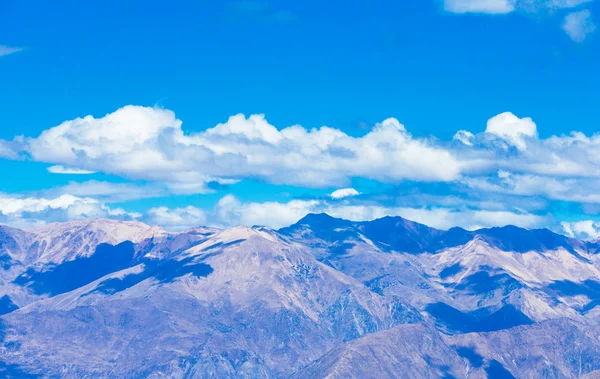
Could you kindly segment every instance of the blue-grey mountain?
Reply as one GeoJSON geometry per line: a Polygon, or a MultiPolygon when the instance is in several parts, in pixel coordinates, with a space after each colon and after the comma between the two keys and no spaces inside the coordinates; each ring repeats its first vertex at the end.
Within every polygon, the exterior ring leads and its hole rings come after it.
{"type": "Polygon", "coordinates": [[[176,233],[138,223],[107,220],[74,221],[27,231],[0,226],[0,375],[7,377],[194,378],[425,378],[536,377],[559,378],[592,377],[600,372],[600,259],[598,243],[575,240],[546,230],[528,230],[510,226],[472,231],[456,228],[443,231],[397,217],[388,217],[368,222],[353,222],[312,213],[293,225],[277,231],[262,227],[238,227],[224,230],[200,227],[176,233]]]}

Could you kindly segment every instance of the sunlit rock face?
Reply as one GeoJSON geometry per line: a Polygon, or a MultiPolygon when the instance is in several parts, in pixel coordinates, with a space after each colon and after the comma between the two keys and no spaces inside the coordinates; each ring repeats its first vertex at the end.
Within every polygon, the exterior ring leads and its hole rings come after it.
{"type": "Polygon", "coordinates": [[[261,227],[228,229],[198,228],[175,234],[139,223],[98,220],[72,222],[26,231],[0,226],[0,377],[142,377],[205,378],[226,377],[249,378],[546,377],[567,378],[594,375],[600,368],[600,273],[596,258],[597,244],[578,241],[544,230],[528,230],[512,227],[468,231],[458,228],[443,231],[393,216],[369,222],[350,222],[322,214],[307,216],[295,224],[277,231],[261,227]]]}

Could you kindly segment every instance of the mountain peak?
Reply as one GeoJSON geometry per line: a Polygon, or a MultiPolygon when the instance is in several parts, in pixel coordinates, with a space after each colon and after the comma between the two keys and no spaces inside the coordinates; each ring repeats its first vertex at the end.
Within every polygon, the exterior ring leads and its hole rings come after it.
{"type": "Polygon", "coordinates": [[[309,226],[313,230],[329,230],[351,226],[353,225],[353,222],[344,219],[332,217],[326,213],[310,213],[292,225],[279,229],[279,232],[286,234],[296,230],[303,229],[304,226],[309,226]]]}
{"type": "Polygon", "coordinates": [[[342,221],[346,221],[346,220],[335,218],[326,213],[309,213],[297,222],[296,224],[310,224],[330,222],[336,220],[342,221]]]}

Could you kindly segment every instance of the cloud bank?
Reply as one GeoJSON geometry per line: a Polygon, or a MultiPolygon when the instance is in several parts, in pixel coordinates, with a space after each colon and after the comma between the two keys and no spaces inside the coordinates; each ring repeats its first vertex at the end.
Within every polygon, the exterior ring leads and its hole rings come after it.
{"type": "Polygon", "coordinates": [[[100,118],[89,116],[67,121],[45,130],[37,136],[17,136],[12,140],[0,140],[0,151],[5,159],[25,159],[50,164],[48,172],[62,174],[86,174],[99,173],[120,176],[124,182],[75,181],[63,186],[28,195],[4,194],[0,222],[20,225],[89,217],[129,218],[178,229],[200,224],[223,226],[242,224],[262,224],[276,228],[293,222],[310,212],[323,212],[350,219],[370,219],[387,215],[398,215],[440,228],[456,226],[472,228],[512,224],[529,227],[555,225],[564,233],[591,236],[575,226],[568,230],[556,219],[549,216],[548,205],[557,201],[579,204],[584,210],[600,204],[600,134],[588,136],[578,131],[563,135],[540,139],[535,120],[507,112],[491,117],[480,131],[458,130],[452,141],[442,141],[432,137],[415,137],[396,119],[390,118],[376,124],[362,136],[351,136],[338,129],[326,126],[309,130],[299,125],[279,127],[270,124],[263,115],[234,115],[225,122],[197,133],[188,133],[172,111],[156,107],[127,106],[100,118]],[[140,213],[130,212],[111,205],[141,199],[222,191],[230,184],[251,179],[273,184],[328,189],[329,196],[297,199],[281,202],[243,202],[232,196],[224,196],[210,209],[191,207],[176,208],[156,207],[140,213]],[[357,178],[409,189],[405,194],[373,194],[347,186],[357,178]],[[435,187],[432,193],[417,186],[428,183],[435,187]]]}
{"type": "MultiPolygon", "coordinates": [[[[234,115],[226,122],[198,133],[186,133],[172,111],[160,108],[127,106],[101,118],[86,117],[68,121],[44,131],[37,137],[16,137],[11,141],[0,141],[6,158],[26,156],[33,161],[51,164],[49,171],[54,173],[85,174],[97,172],[148,182],[153,191],[177,194],[210,192],[209,183],[231,184],[244,179],[258,179],[269,183],[318,188],[344,187],[354,178],[364,178],[383,183],[398,184],[408,181],[425,182],[462,183],[481,190],[509,192],[520,195],[542,195],[562,200],[569,192],[582,202],[595,201],[594,192],[581,187],[582,182],[595,192],[600,178],[600,135],[587,136],[577,131],[544,139],[538,137],[537,126],[533,119],[506,112],[490,118],[483,132],[457,131],[453,141],[445,142],[432,138],[414,138],[399,121],[391,117],[377,124],[364,136],[352,137],[338,129],[325,126],[317,129],[308,130],[299,125],[277,128],[269,123],[263,115],[234,115]],[[534,182],[547,184],[538,187],[534,182]],[[497,177],[499,171],[504,177],[497,177]]],[[[346,188],[330,194],[334,198],[354,196],[356,190],[346,188]]]]}
{"type": "Polygon", "coordinates": [[[212,209],[205,209],[192,206],[177,208],[159,207],[151,208],[142,213],[128,212],[120,208],[114,208],[95,199],[65,195],[52,198],[37,198],[0,194],[0,221],[18,227],[29,228],[38,227],[48,223],[91,218],[111,218],[125,220],[137,220],[152,225],[160,225],[169,230],[178,231],[201,225],[220,227],[229,227],[239,225],[261,225],[273,228],[280,228],[294,223],[309,213],[327,213],[333,216],[356,221],[372,220],[386,216],[399,216],[441,229],[459,226],[469,229],[511,224],[526,227],[537,227],[547,221],[547,217],[523,213],[493,210],[459,210],[446,207],[427,207],[417,208],[386,206],[374,204],[352,204],[323,200],[293,200],[286,202],[242,202],[233,195],[224,195],[212,209]]]}
{"type": "Polygon", "coordinates": [[[348,184],[352,177],[362,177],[391,183],[403,180],[448,181],[456,179],[460,171],[459,163],[449,151],[437,147],[433,141],[413,138],[396,119],[390,118],[374,126],[368,134],[359,138],[352,137],[339,130],[327,127],[309,130],[297,125],[278,129],[267,122],[263,115],[234,115],[226,122],[200,133],[186,134],[182,128],[182,123],[171,111],[159,108],[127,106],[101,118],[89,116],[65,122],[42,132],[39,136],[0,142],[17,150],[14,155],[26,154],[34,161],[52,164],[51,172],[64,173],[80,173],[101,172],[133,179],[164,182],[176,193],[201,193],[207,191],[207,184],[212,181],[224,183],[250,177],[257,178],[270,183],[317,187],[324,187],[348,184]]]}

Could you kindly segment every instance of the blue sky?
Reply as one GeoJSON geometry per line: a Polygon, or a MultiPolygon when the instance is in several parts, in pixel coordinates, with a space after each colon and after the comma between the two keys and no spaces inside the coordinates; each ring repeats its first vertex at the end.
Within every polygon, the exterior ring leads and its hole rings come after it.
{"type": "Polygon", "coordinates": [[[471,228],[512,223],[527,227],[546,227],[583,238],[598,237],[600,173],[596,144],[600,79],[600,38],[595,28],[600,2],[591,0],[469,0],[375,1],[368,4],[331,1],[182,1],[176,6],[157,1],[0,1],[0,150],[0,171],[5,179],[0,186],[0,221],[22,227],[81,217],[112,217],[134,219],[178,229],[201,223],[225,226],[242,223],[282,226],[312,210],[360,220],[394,213],[442,228],[458,225],[471,228]],[[344,198],[332,198],[333,191],[353,187],[344,198]]]}

